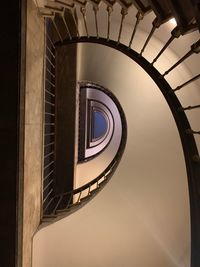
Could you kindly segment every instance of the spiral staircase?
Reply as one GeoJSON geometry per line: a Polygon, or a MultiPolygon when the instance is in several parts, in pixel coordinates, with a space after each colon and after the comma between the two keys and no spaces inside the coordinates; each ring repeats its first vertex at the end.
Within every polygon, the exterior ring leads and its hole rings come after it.
{"type": "Polygon", "coordinates": [[[63,46],[67,46],[71,44],[88,43],[101,44],[117,50],[127,56],[141,66],[146,72],[155,82],[165,98],[169,106],[176,123],[180,136],[184,153],[187,171],[190,201],[191,223],[191,267],[198,267],[200,263],[200,256],[199,252],[200,244],[200,197],[199,192],[200,184],[199,180],[200,172],[200,161],[199,152],[195,141],[200,133],[199,129],[192,129],[188,120],[187,112],[196,112],[200,107],[198,103],[195,105],[183,106],[179,97],[179,91],[193,82],[197,82],[200,77],[199,70],[197,70],[195,75],[174,88],[170,84],[167,80],[167,75],[172,72],[176,72],[177,68],[192,56],[199,57],[200,47],[200,40],[195,41],[188,46],[188,51],[174,64],[161,74],[155,66],[158,61],[162,62],[162,56],[178,38],[200,30],[200,2],[187,0],[182,1],[164,0],[166,1],[142,0],[135,0],[131,1],[127,0],[104,0],[78,1],[58,0],[50,1],[43,3],[35,2],[38,10],[38,16],[44,17],[46,48],[44,57],[45,101],[44,144],[44,170],[43,193],[43,206],[42,221],[43,225],[51,223],[72,213],[84,205],[98,193],[105,185],[113,174],[121,158],[125,145],[125,133],[122,139],[120,148],[116,156],[109,166],[100,175],[81,187],[69,190],[63,193],[55,194],[53,188],[54,184],[55,156],[54,152],[55,142],[55,123],[56,87],[55,83],[56,79],[56,49],[63,46]],[[171,35],[156,56],[151,61],[143,56],[149,48],[149,44],[155,32],[172,18],[175,18],[177,24],[171,32],[171,35]],[[134,49],[134,44],[141,21],[153,13],[155,18],[152,22],[152,27],[140,51],[136,52],[134,49]],[[133,19],[132,31],[129,37],[129,43],[123,43],[123,28],[127,15],[132,13],[137,15],[133,19]],[[116,6],[120,7],[121,11],[118,28],[119,28],[117,36],[113,39],[111,30],[112,16],[112,12],[116,6]],[[103,25],[99,19],[101,16],[100,12],[105,12],[106,16],[106,20],[103,25]],[[103,2],[106,7],[103,11],[99,7],[103,2]],[[91,19],[91,13],[87,10],[92,8],[93,14],[93,19],[91,19]],[[92,28],[92,34],[89,32],[92,28]]]}

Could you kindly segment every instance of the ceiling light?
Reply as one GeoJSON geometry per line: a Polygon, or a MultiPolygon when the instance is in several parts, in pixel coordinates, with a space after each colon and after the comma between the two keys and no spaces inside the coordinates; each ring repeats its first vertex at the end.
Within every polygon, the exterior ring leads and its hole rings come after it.
{"type": "Polygon", "coordinates": [[[174,25],[177,25],[176,19],[174,18],[173,18],[169,20],[170,23],[174,25]]]}

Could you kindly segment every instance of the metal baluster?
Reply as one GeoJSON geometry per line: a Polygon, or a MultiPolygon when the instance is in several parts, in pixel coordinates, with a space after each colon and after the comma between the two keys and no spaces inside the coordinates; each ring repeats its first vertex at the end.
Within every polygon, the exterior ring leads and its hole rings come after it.
{"type": "Polygon", "coordinates": [[[46,133],[45,136],[54,136],[55,135],[54,131],[53,133],[46,133]]]}
{"type": "Polygon", "coordinates": [[[45,213],[52,202],[54,198],[52,197],[48,203],[43,211],[43,215],[45,213]]]}
{"type": "Polygon", "coordinates": [[[97,15],[99,8],[97,6],[93,6],[94,16],[95,14],[95,19],[96,33],[97,38],[99,38],[98,27],[98,22],[97,15]]]}
{"type": "Polygon", "coordinates": [[[107,41],[109,41],[110,35],[110,28],[111,18],[111,14],[113,10],[113,8],[111,6],[107,6],[108,17],[108,21],[106,22],[108,22],[107,29],[107,41]]]}
{"type": "Polygon", "coordinates": [[[200,40],[199,40],[191,46],[191,50],[188,52],[178,61],[169,69],[166,71],[165,72],[162,76],[164,77],[166,75],[179,65],[186,59],[194,53],[196,53],[196,54],[200,52],[200,40]]]}
{"type": "Polygon", "coordinates": [[[171,33],[172,35],[161,50],[160,51],[156,57],[154,59],[151,64],[153,65],[163,53],[172,42],[174,39],[180,37],[181,33],[178,27],[175,27],[173,31],[171,33]]]}
{"type": "Polygon", "coordinates": [[[199,136],[200,132],[200,131],[195,131],[191,129],[187,129],[186,132],[188,134],[198,134],[199,136]]]}
{"type": "Polygon", "coordinates": [[[52,160],[49,164],[44,167],[44,171],[45,170],[55,162],[53,161],[52,160]]]}
{"type": "Polygon", "coordinates": [[[45,112],[45,115],[54,116],[55,116],[55,114],[47,112],[45,112]]]}
{"type": "Polygon", "coordinates": [[[173,90],[174,92],[179,90],[192,82],[200,78],[200,74],[197,75],[184,83],[178,86],[174,89],[173,90]]]}
{"type": "Polygon", "coordinates": [[[51,172],[47,174],[44,178],[44,181],[50,177],[50,176],[54,171],[53,169],[51,172]]]}
{"type": "Polygon", "coordinates": [[[85,29],[87,37],[89,38],[88,30],[87,26],[86,15],[86,8],[85,7],[81,7],[80,10],[82,14],[84,22],[85,29]]]}
{"type": "Polygon", "coordinates": [[[51,65],[55,70],[55,66],[46,54],[45,56],[46,59],[51,65]]]}
{"type": "Polygon", "coordinates": [[[121,20],[119,32],[118,39],[118,44],[119,44],[121,36],[123,25],[123,24],[125,17],[128,13],[127,9],[123,8],[121,10],[121,20]]]}
{"type": "Polygon", "coordinates": [[[55,17],[50,19],[52,19],[52,22],[57,33],[61,42],[63,42],[63,40],[60,34],[56,24],[55,21],[55,17]]]}
{"type": "Polygon", "coordinates": [[[143,53],[145,49],[153,35],[155,31],[160,25],[160,23],[159,23],[157,18],[155,18],[155,19],[152,24],[153,24],[152,28],[144,44],[144,45],[141,50],[140,55],[142,56],[143,53]]]}
{"type": "Polygon", "coordinates": [[[45,103],[51,105],[51,106],[55,106],[56,105],[46,100],[45,103]]]}
{"type": "Polygon", "coordinates": [[[45,92],[53,97],[55,97],[55,94],[51,93],[49,90],[45,89],[45,92]]]}
{"type": "Polygon", "coordinates": [[[53,179],[51,179],[49,183],[44,187],[43,192],[53,183],[53,179]]]}
{"type": "Polygon", "coordinates": [[[45,159],[49,156],[54,154],[54,151],[53,151],[49,153],[44,156],[44,160],[45,159]]]}
{"type": "Polygon", "coordinates": [[[80,202],[81,194],[82,196],[82,191],[81,191],[78,198],[77,203],[80,202]]]}
{"type": "Polygon", "coordinates": [[[45,123],[45,127],[47,125],[51,125],[51,126],[56,124],[54,123],[45,123]]]}
{"type": "Polygon", "coordinates": [[[136,16],[136,21],[132,34],[129,44],[129,49],[131,47],[133,40],[134,37],[138,26],[140,21],[142,20],[144,16],[139,12],[138,12],[136,16]]]}
{"type": "Polygon", "coordinates": [[[55,214],[57,209],[63,198],[63,196],[62,194],[59,198],[59,199],[57,203],[52,212],[54,214],[55,214]]]}
{"type": "Polygon", "coordinates": [[[47,32],[46,30],[46,36],[47,38],[50,42],[53,48],[55,49],[54,43],[53,42],[47,32]]]}
{"type": "Polygon", "coordinates": [[[55,75],[47,68],[49,67],[46,67],[46,71],[54,78],[55,78],[55,75]]]}
{"type": "Polygon", "coordinates": [[[49,47],[46,45],[47,50],[50,52],[51,56],[55,59],[55,56],[49,47]]]}
{"type": "Polygon", "coordinates": [[[76,8],[75,7],[72,9],[70,9],[71,14],[76,28],[78,38],[79,36],[80,38],[79,29],[78,31],[78,26],[75,16],[76,12],[76,8]]]}
{"type": "Polygon", "coordinates": [[[190,110],[198,108],[200,108],[200,105],[196,105],[192,106],[182,107],[180,109],[181,111],[190,110]]]}
{"type": "Polygon", "coordinates": [[[51,86],[55,87],[55,84],[54,84],[46,78],[45,81],[47,81],[51,86]]]}
{"type": "MultiPolygon", "coordinates": [[[[56,143],[53,142],[49,143],[43,146],[46,147],[47,147],[55,144],[56,143]]],[[[53,113],[52,116],[55,116],[53,113]]],[[[47,114],[46,112],[45,114],[47,114]]],[[[50,113],[49,112],[49,114],[50,114],[50,113]]]]}
{"type": "Polygon", "coordinates": [[[64,11],[61,16],[65,26],[70,40],[72,39],[72,35],[71,34],[68,26],[66,21],[65,17],[64,13],[65,15],[65,11],[64,11]]]}
{"type": "Polygon", "coordinates": [[[91,190],[91,184],[89,186],[88,195],[89,197],[91,190]]]}
{"type": "Polygon", "coordinates": [[[53,189],[51,189],[43,201],[44,204],[53,191],[53,189]]]}
{"type": "Polygon", "coordinates": [[[68,208],[71,202],[73,196],[73,192],[71,192],[70,195],[70,197],[67,203],[67,205],[65,209],[69,209],[68,208]]]}

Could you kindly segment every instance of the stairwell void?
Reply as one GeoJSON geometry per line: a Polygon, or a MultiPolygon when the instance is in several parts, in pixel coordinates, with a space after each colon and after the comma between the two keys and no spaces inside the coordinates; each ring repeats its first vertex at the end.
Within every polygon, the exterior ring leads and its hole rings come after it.
{"type": "MultiPolygon", "coordinates": [[[[174,118],[179,134],[182,145],[187,173],[190,204],[191,246],[191,259],[190,266],[198,266],[200,262],[198,250],[200,246],[200,237],[199,224],[200,220],[199,205],[199,184],[198,179],[200,171],[199,158],[199,130],[195,120],[191,113],[198,112],[200,106],[198,102],[185,105],[186,101],[179,93],[184,89],[193,84],[198,85],[199,74],[198,69],[194,68],[186,79],[182,76],[180,83],[176,84],[176,76],[180,75],[179,68],[189,65],[192,58],[197,58],[200,51],[200,43],[199,38],[192,40],[188,45],[186,51],[173,62],[169,58],[167,67],[162,62],[167,62],[164,56],[177,41],[199,31],[199,5],[190,1],[175,1],[168,0],[161,3],[154,1],[120,1],[116,3],[112,1],[96,2],[78,1],[74,2],[62,1],[49,1],[43,5],[37,2],[38,16],[44,17],[45,33],[44,73],[45,85],[44,111],[45,116],[44,125],[44,174],[45,182],[43,188],[43,211],[41,215],[42,225],[49,224],[72,213],[93,198],[107,182],[116,169],[125,147],[126,133],[122,136],[120,146],[115,158],[101,174],[95,175],[87,183],[75,186],[73,184],[81,169],[73,169],[77,159],[86,160],[85,164],[89,164],[90,155],[84,154],[85,148],[91,147],[97,136],[85,122],[81,121],[93,138],[84,143],[80,158],[77,148],[78,141],[77,124],[77,111],[73,104],[79,102],[78,94],[77,77],[86,77],[85,84],[98,84],[98,79],[94,71],[92,81],[89,75],[77,66],[77,55],[81,50],[93,56],[90,60],[95,61],[95,54],[90,53],[86,46],[94,52],[96,46],[114,50],[121,53],[142,68],[160,90],[174,118]],[[163,40],[162,26],[166,28],[171,18],[175,18],[177,24],[168,33],[168,37],[164,44],[157,49],[153,44],[154,36],[163,40]],[[57,74],[57,65],[62,65],[64,72],[68,73],[69,77],[67,81],[71,90],[67,96],[65,88],[60,85],[62,78],[58,78],[61,73],[57,74]],[[69,117],[63,118],[60,110],[67,108],[63,103],[65,96],[69,104],[71,112],[69,117]],[[64,165],[71,169],[69,184],[64,182],[64,165]],[[58,63],[57,56],[59,48],[63,55],[58,63]],[[72,150],[75,152],[63,158],[64,153],[72,150]],[[148,26],[148,32],[145,37],[143,26],[148,26]],[[66,56],[71,49],[72,60],[66,56]],[[149,17],[151,21],[150,28],[148,22],[144,23],[149,17]],[[74,68],[79,71],[70,75],[74,68]],[[70,127],[73,131],[69,133],[66,129],[70,127]],[[71,114],[74,119],[70,125],[71,114]],[[61,90],[57,91],[59,83],[61,90]],[[47,110],[47,105],[52,106],[47,110]],[[63,68],[65,64],[68,69],[63,68]],[[70,137],[65,140],[65,136],[70,137]]],[[[94,99],[90,101],[91,109],[101,110],[101,105],[93,105],[94,99]]],[[[91,121],[95,124],[95,119],[91,116],[91,121]]],[[[105,88],[110,87],[101,83],[105,88]]],[[[126,129],[125,122],[122,129],[126,129]]],[[[122,116],[122,122],[126,120],[122,116]]]]}

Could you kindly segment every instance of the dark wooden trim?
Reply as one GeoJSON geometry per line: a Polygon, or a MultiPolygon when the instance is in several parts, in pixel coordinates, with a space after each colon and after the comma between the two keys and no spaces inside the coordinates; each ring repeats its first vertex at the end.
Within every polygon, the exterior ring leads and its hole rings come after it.
{"type": "Polygon", "coordinates": [[[56,47],[56,90],[55,117],[56,115],[55,124],[56,133],[55,136],[55,141],[56,145],[55,150],[55,194],[59,194],[68,191],[73,190],[74,178],[75,157],[76,119],[76,61],[77,45],[73,45],[66,47],[56,47]]]}
{"type": "Polygon", "coordinates": [[[22,41],[22,35],[21,28],[24,21],[24,13],[22,18],[25,6],[25,1],[21,0],[16,0],[11,3],[8,1],[3,1],[1,8],[1,39],[0,43],[1,47],[0,52],[1,56],[0,65],[1,88],[0,105],[0,201],[1,205],[0,226],[1,267],[13,267],[18,265],[18,244],[20,244],[20,239],[18,236],[19,218],[18,214],[19,186],[19,170],[22,171],[19,166],[19,154],[20,118],[20,89],[23,84],[22,79],[23,79],[21,70],[23,69],[21,49],[22,41]]]}
{"type": "Polygon", "coordinates": [[[18,144],[19,155],[18,164],[17,191],[18,195],[17,204],[17,226],[16,249],[16,267],[22,267],[22,261],[23,239],[23,212],[24,180],[24,148],[25,126],[25,90],[26,68],[26,43],[27,21],[27,0],[21,0],[21,21],[20,19],[21,27],[21,36],[20,38],[21,42],[20,55],[21,53],[20,60],[20,82],[19,87],[20,85],[19,98],[19,109],[18,114],[19,134],[18,138],[19,146],[18,144]]]}

